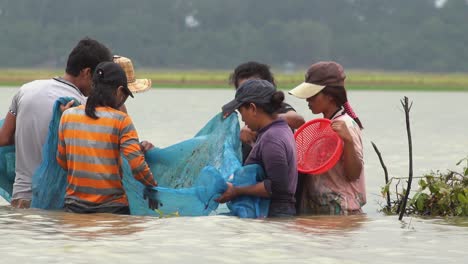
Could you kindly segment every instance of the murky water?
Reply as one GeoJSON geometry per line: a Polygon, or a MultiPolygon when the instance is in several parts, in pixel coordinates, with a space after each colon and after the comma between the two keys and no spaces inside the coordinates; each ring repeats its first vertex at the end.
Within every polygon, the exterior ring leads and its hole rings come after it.
{"type": "MultiPolygon", "coordinates": [[[[37,210],[15,210],[0,202],[0,263],[356,263],[466,263],[468,259],[466,247],[468,240],[468,218],[433,219],[405,218],[402,223],[395,217],[384,216],[377,212],[382,200],[379,195],[383,180],[383,171],[369,141],[375,142],[382,153],[391,176],[408,176],[408,150],[404,114],[399,100],[405,95],[414,101],[411,117],[415,175],[434,170],[454,169],[456,161],[468,155],[467,93],[399,92],[349,92],[350,101],[365,126],[364,133],[368,203],[364,208],[366,215],[349,217],[303,217],[284,220],[243,220],[231,217],[217,216],[189,218],[157,218],[105,215],[79,215],[37,210]]],[[[149,92],[137,95],[128,101],[127,106],[142,139],[147,139],[157,146],[164,147],[193,136],[235,93],[231,90],[179,90],[155,89],[149,92]]],[[[0,93],[0,114],[6,113],[15,89],[1,88],[0,93]]],[[[304,101],[287,96],[287,101],[308,119],[313,118],[304,101]]]]}

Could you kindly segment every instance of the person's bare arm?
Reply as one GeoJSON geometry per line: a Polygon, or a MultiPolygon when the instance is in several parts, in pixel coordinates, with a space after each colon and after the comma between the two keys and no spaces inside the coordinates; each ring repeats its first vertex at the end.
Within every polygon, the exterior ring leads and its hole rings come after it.
{"type": "Polygon", "coordinates": [[[343,153],[344,163],[344,167],[348,180],[353,181],[359,179],[361,172],[363,168],[363,164],[356,151],[354,147],[354,141],[345,122],[340,120],[335,120],[332,124],[332,128],[343,140],[344,144],[343,153]]]}
{"type": "Polygon", "coordinates": [[[263,181],[256,184],[247,186],[239,187],[234,186],[230,183],[226,183],[228,184],[228,188],[219,198],[215,199],[216,201],[220,203],[224,203],[230,201],[235,198],[239,196],[246,195],[261,197],[265,197],[266,198],[270,197],[270,193],[267,190],[263,181]]]}
{"type": "Polygon", "coordinates": [[[296,129],[303,125],[305,122],[304,118],[296,112],[294,111],[289,111],[285,113],[283,113],[278,115],[279,117],[285,120],[292,129],[296,129]]]}
{"type": "Polygon", "coordinates": [[[142,149],[143,153],[145,153],[153,148],[154,148],[154,146],[151,142],[144,140],[145,141],[141,141],[140,143],[141,151],[142,149]]]}
{"type": "Polygon", "coordinates": [[[251,145],[256,141],[257,134],[256,132],[251,130],[248,126],[245,126],[241,128],[240,135],[240,139],[244,144],[251,145]]]}
{"type": "Polygon", "coordinates": [[[8,112],[5,118],[3,125],[0,129],[0,146],[3,146],[12,145],[16,142],[14,142],[16,126],[16,116],[9,112],[8,112]]]}

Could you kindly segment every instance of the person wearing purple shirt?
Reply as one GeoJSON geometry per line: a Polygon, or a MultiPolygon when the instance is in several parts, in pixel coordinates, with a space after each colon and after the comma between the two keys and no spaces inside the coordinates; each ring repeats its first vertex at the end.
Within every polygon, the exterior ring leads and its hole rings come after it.
{"type": "Polygon", "coordinates": [[[249,186],[238,187],[228,183],[228,188],[222,196],[216,200],[221,203],[227,202],[238,196],[245,195],[249,195],[270,198],[269,217],[288,216],[292,216],[296,214],[294,194],[295,195],[297,180],[296,149],[293,134],[287,123],[283,119],[279,119],[276,113],[283,103],[284,95],[282,91],[276,91],[275,87],[268,81],[256,79],[252,79],[245,82],[237,89],[235,99],[223,106],[223,113],[239,110],[243,120],[248,127],[258,133],[256,142],[251,152],[245,161],[245,165],[254,164],[258,164],[264,169],[266,177],[262,182],[249,186]]]}

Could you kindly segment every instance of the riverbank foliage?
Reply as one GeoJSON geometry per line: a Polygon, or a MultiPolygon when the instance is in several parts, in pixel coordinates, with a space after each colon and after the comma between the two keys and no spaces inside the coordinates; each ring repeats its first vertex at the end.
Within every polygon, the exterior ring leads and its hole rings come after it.
{"type": "MultiPolygon", "coordinates": [[[[460,171],[455,171],[449,170],[445,172],[438,171],[432,172],[417,178],[419,179],[418,183],[419,189],[412,195],[410,195],[405,213],[409,215],[430,216],[468,216],[468,157],[457,163],[457,166],[462,167],[460,171]]],[[[390,202],[390,206],[386,205],[382,206],[381,211],[390,215],[399,214],[401,202],[406,192],[406,181],[402,178],[391,178],[387,184],[381,190],[383,197],[386,197],[389,193],[391,198],[390,202]]]]}

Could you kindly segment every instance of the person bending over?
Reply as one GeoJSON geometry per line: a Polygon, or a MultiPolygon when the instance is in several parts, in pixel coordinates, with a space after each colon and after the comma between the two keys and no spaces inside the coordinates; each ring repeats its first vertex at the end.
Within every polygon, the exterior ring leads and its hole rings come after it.
{"type": "Polygon", "coordinates": [[[128,200],[122,184],[121,153],[125,156],[131,168],[134,177],[144,185],[150,187],[157,185],[146,162],[141,148],[139,144],[138,136],[131,119],[127,114],[118,110],[125,102],[128,96],[134,97],[127,85],[127,80],[123,69],[117,64],[113,62],[103,62],[97,66],[93,78],[94,88],[85,105],[80,106],[66,110],[62,116],[59,128],[59,138],[57,160],[60,166],[67,171],[67,186],[64,206],[66,211],[78,213],[103,213],[130,214],[128,200]]]}
{"type": "Polygon", "coordinates": [[[223,106],[224,112],[231,113],[237,109],[241,113],[242,119],[248,127],[257,133],[257,140],[245,162],[245,165],[254,164],[258,164],[265,170],[265,179],[261,182],[250,186],[238,187],[228,183],[228,188],[221,197],[216,200],[222,203],[229,201],[238,196],[245,195],[250,195],[270,198],[269,217],[290,216],[295,215],[295,194],[297,178],[296,147],[292,131],[284,119],[279,118],[277,112],[284,100],[284,94],[280,91],[276,91],[275,86],[266,80],[253,79],[244,82],[237,90],[234,100],[223,106]]]}

